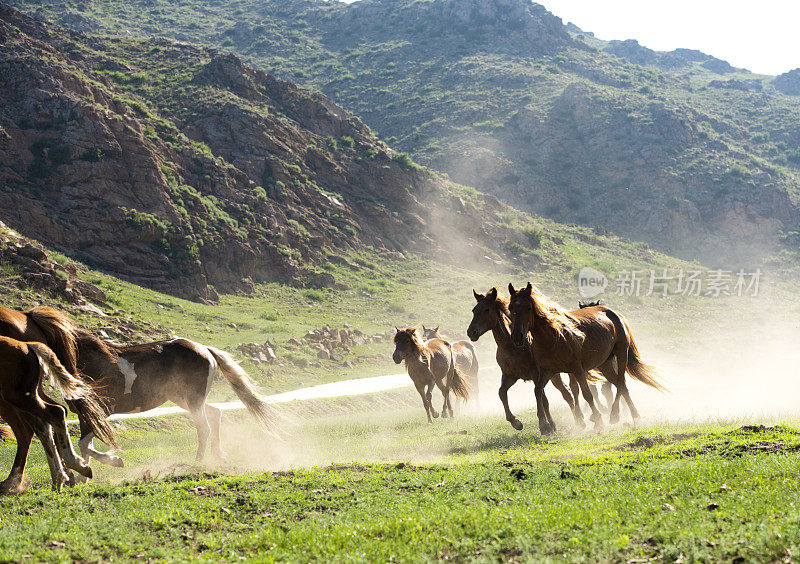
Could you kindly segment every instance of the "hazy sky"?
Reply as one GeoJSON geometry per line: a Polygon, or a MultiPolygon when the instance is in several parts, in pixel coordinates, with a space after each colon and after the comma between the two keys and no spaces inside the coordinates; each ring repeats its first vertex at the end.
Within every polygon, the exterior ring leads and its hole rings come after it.
{"type": "Polygon", "coordinates": [[[599,39],[637,39],[639,43],[652,49],[663,51],[680,47],[697,49],[729,62],[734,66],[765,74],[779,74],[800,66],[800,0],[676,0],[664,1],[642,0],[537,0],[566,23],[571,21],[584,30],[594,32],[599,39]]]}

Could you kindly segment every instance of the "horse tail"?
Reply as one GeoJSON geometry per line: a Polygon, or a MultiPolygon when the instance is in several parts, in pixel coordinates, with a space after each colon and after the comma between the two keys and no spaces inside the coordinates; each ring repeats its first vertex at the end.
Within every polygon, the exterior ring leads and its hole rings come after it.
{"type": "Polygon", "coordinates": [[[51,349],[64,367],[73,375],[77,375],[77,328],[66,314],[46,306],[37,306],[26,313],[34,322],[44,334],[47,346],[51,349]]]}
{"type": "Polygon", "coordinates": [[[114,435],[114,431],[107,419],[100,400],[91,386],[73,375],[64,367],[52,350],[42,343],[27,343],[28,347],[37,355],[44,378],[49,376],[65,398],[70,401],[81,418],[87,422],[97,438],[113,448],[119,448],[114,435]]]}
{"type": "Polygon", "coordinates": [[[667,389],[659,380],[659,371],[655,366],[645,363],[641,357],[634,339],[628,328],[626,323],[620,316],[610,309],[606,309],[605,313],[613,322],[617,331],[626,338],[628,345],[628,351],[627,372],[635,379],[662,392],[668,391],[667,389]]]}
{"type": "Polygon", "coordinates": [[[587,372],[586,376],[587,382],[591,383],[606,382],[606,380],[599,371],[592,369],[587,372]]]}
{"type": "Polygon", "coordinates": [[[447,380],[447,389],[452,390],[455,395],[460,398],[466,400],[469,398],[470,388],[465,376],[457,366],[456,358],[451,344],[447,341],[447,345],[450,352],[450,365],[447,380]]]}
{"type": "Polygon", "coordinates": [[[221,350],[207,346],[208,350],[217,362],[219,368],[233,390],[263,431],[277,437],[279,436],[280,429],[278,424],[279,416],[263,395],[259,393],[253,381],[232,356],[221,350]]]}

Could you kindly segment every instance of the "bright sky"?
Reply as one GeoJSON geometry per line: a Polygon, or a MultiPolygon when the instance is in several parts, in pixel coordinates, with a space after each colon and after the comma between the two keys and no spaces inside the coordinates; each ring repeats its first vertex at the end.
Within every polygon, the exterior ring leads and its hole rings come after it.
{"type": "Polygon", "coordinates": [[[655,50],[666,51],[681,47],[696,49],[727,61],[736,67],[742,67],[758,73],[777,75],[800,66],[800,0],[660,0],[537,0],[566,23],[572,22],[583,30],[594,32],[599,39],[637,39],[640,44],[655,50]]]}

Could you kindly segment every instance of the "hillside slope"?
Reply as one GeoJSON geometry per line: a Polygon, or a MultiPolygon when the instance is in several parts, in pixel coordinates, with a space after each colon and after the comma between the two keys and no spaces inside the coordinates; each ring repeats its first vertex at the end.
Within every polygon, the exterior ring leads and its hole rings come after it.
{"type": "Polygon", "coordinates": [[[168,36],[235,52],[256,66],[323,92],[363,119],[393,145],[460,182],[554,219],[602,227],[685,257],[736,264],[759,259],[775,249],[782,234],[798,229],[797,176],[800,166],[800,100],[794,93],[791,73],[779,79],[755,75],[688,48],[660,54],[632,42],[602,42],[576,28],[566,26],[541,6],[522,0],[443,0],[436,2],[365,0],[351,4],[305,0],[237,2],[235,9],[215,2],[156,0],[123,3],[118,0],[53,4],[19,0],[18,4],[86,32],[168,36]]]}
{"type": "Polygon", "coordinates": [[[467,191],[414,164],[406,155],[391,151],[358,120],[329,100],[242,64],[238,58],[166,40],[94,38],[48,26],[0,3],[0,104],[5,108],[0,118],[0,220],[46,244],[135,283],[192,298],[215,300],[219,291],[252,290],[254,281],[279,281],[303,286],[334,287],[338,282],[320,267],[331,262],[346,262],[349,253],[365,249],[402,259],[402,252],[438,254],[444,261],[499,260],[509,242],[528,239],[501,221],[505,208],[495,199],[467,191]]]}

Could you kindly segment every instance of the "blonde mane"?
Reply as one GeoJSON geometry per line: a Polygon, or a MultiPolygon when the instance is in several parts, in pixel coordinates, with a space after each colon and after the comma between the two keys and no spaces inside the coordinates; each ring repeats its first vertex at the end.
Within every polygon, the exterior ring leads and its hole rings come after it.
{"type": "MultiPolygon", "coordinates": [[[[548,298],[535,287],[531,287],[531,297],[533,305],[534,314],[544,321],[555,330],[558,337],[564,340],[573,340],[580,344],[585,340],[585,334],[579,328],[576,319],[563,308],[553,301],[548,298]]],[[[526,292],[528,288],[524,288],[520,292],[526,292]]]]}

